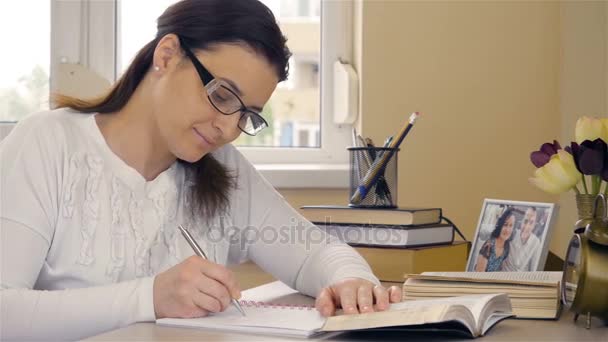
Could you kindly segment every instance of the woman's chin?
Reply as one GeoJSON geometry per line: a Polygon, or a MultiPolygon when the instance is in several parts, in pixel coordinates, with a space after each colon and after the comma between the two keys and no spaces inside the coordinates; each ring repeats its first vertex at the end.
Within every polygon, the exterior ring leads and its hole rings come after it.
{"type": "Polygon", "coordinates": [[[189,163],[195,163],[202,159],[203,157],[209,153],[210,152],[204,151],[205,152],[199,151],[183,151],[186,153],[180,153],[176,154],[178,159],[180,159],[189,163]]]}

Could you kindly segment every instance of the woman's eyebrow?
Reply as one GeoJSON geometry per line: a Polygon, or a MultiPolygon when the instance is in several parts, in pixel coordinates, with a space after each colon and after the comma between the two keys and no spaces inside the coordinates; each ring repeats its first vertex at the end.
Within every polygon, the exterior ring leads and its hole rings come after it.
{"type": "Polygon", "coordinates": [[[235,82],[230,79],[223,77],[221,79],[227,82],[238,96],[240,97],[243,95],[242,92],[235,82]]]}
{"type": "MultiPolygon", "coordinates": [[[[223,77],[221,79],[227,82],[235,93],[240,97],[244,96],[243,95],[242,92],[235,82],[230,79],[223,77]]],[[[258,106],[250,106],[248,108],[258,112],[262,112],[263,108],[258,106]]]]}

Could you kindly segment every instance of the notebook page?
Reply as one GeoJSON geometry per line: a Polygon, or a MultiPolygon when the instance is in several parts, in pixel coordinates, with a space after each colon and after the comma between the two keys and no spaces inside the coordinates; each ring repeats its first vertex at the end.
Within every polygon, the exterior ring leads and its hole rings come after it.
{"type": "Polygon", "coordinates": [[[436,276],[454,278],[462,278],[476,280],[487,280],[506,281],[514,283],[518,283],[522,282],[526,283],[548,285],[554,285],[560,282],[562,278],[562,272],[424,272],[420,275],[427,276],[436,276]]]}
{"type": "MultiPolygon", "coordinates": [[[[200,318],[188,319],[179,319],[169,318],[157,320],[157,324],[187,327],[203,328],[220,330],[278,335],[299,336],[310,336],[319,330],[326,320],[320,315],[316,309],[304,307],[280,307],[249,304],[242,307],[248,316],[242,316],[240,312],[232,305],[223,312],[200,318]]],[[[314,305],[314,299],[298,293],[281,282],[275,282],[249,290],[243,291],[242,300],[259,302],[276,303],[294,305],[309,305],[311,299],[314,305]]]]}
{"type": "Polygon", "coordinates": [[[267,334],[296,335],[308,336],[313,334],[324,325],[325,319],[315,309],[281,308],[261,308],[244,307],[248,316],[242,316],[235,307],[230,307],[224,312],[199,318],[189,319],[182,319],[168,318],[156,320],[158,324],[196,328],[206,328],[210,329],[240,332],[247,332],[267,334]]]}
{"type": "Polygon", "coordinates": [[[267,284],[243,291],[241,300],[250,300],[269,303],[298,305],[307,305],[314,306],[315,300],[314,298],[302,294],[279,281],[275,281],[267,284]]]}

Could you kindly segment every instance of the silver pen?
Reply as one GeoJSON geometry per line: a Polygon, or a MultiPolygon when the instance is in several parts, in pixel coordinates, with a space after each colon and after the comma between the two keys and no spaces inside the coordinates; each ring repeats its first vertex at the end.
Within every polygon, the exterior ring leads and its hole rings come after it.
{"type": "MultiPolygon", "coordinates": [[[[201,248],[192,237],[190,233],[181,225],[177,225],[182,234],[196,254],[197,255],[202,258],[208,260],[207,256],[201,248]]],[[[245,312],[238,301],[236,299],[232,298],[231,299],[232,303],[239,311],[243,316],[247,316],[245,312]]]]}

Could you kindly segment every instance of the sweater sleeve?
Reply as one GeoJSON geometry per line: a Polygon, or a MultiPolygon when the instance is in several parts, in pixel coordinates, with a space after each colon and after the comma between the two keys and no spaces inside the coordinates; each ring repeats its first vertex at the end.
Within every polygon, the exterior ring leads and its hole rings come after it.
{"type": "Polygon", "coordinates": [[[48,246],[47,242],[38,234],[24,226],[13,221],[0,219],[0,233],[1,267],[2,273],[0,299],[0,340],[76,340],[128,325],[140,321],[153,321],[155,317],[152,303],[154,278],[150,277],[104,286],[52,291],[32,290],[32,284],[43,260],[48,246]]]}
{"type": "Polygon", "coordinates": [[[45,291],[33,289],[52,243],[59,209],[58,205],[62,180],[63,150],[66,142],[58,123],[45,113],[22,120],[0,144],[0,314],[1,319],[0,340],[28,339],[55,340],[76,339],[123,326],[137,321],[154,320],[153,297],[153,278],[145,278],[112,285],[79,289],[45,291]]]}
{"type": "Polygon", "coordinates": [[[240,252],[281,281],[307,295],[316,296],[321,289],[345,278],[353,277],[366,279],[374,283],[379,284],[365,260],[352,248],[314,225],[297,212],[259,173],[239,152],[235,151],[238,155],[238,182],[237,197],[233,202],[232,215],[237,226],[245,228],[241,233],[239,246],[247,246],[240,252]]]}

